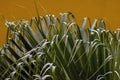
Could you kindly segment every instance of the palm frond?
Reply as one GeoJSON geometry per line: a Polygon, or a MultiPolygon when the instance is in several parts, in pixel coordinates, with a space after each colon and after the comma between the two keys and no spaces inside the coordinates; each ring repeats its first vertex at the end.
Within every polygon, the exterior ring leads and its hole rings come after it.
{"type": "Polygon", "coordinates": [[[120,68],[119,70],[120,64],[120,29],[116,32],[112,32],[108,30],[106,30],[106,26],[103,20],[97,20],[96,18],[92,25],[89,19],[90,18],[84,18],[81,27],[75,23],[75,19],[73,14],[69,12],[67,13],[60,13],[60,18],[58,18],[53,15],[47,15],[44,17],[40,16],[32,18],[30,22],[26,21],[21,21],[21,20],[15,23],[6,21],[6,24],[8,28],[6,44],[5,45],[0,51],[0,73],[1,79],[9,79],[13,80],[16,79],[20,80],[33,79],[38,80],[36,79],[45,80],[99,80],[103,79],[108,80],[119,80],[120,78],[120,68]],[[87,22],[89,22],[89,26],[87,28],[87,22]]]}

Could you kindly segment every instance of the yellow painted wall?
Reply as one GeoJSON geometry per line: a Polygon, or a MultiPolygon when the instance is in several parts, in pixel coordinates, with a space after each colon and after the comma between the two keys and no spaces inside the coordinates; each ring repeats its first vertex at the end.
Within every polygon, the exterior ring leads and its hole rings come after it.
{"type": "MultiPolygon", "coordinates": [[[[115,30],[120,27],[120,0],[36,0],[38,7],[40,15],[44,15],[49,13],[51,14],[55,14],[57,17],[60,12],[65,12],[69,11],[73,13],[75,15],[77,23],[80,24],[81,24],[82,18],[86,16],[88,16],[92,21],[96,18],[104,18],[108,27],[108,29],[115,30]]],[[[34,5],[34,1],[32,0],[0,0],[0,47],[4,45],[3,44],[5,41],[6,31],[6,27],[4,25],[4,21],[2,17],[4,16],[8,21],[10,21],[20,19],[29,19],[34,16],[36,15],[36,13],[34,5]]]]}

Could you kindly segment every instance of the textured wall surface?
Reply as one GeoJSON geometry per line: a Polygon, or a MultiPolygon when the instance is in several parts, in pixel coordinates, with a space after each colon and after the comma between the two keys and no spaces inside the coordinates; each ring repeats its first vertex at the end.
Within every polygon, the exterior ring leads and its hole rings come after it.
{"type": "MultiPolygon", "coordinates": [[[[58,17],[60,12],[65,12],[69,11],[73,13],[75,15],[77,23],[80,24],[81,24],[82,18],[86,16],[88,16],[92,21],[96,18],[103,18],[105,21],[108,29],[115,30],[120,27],[120,0],[36,0],[40,15],[50,14],[54,14],[58,17]]],[[[5,41],[6,31],[6,27],[4,26],[4,22],[5,22],[3,18],[4,17],[9,21],[15,21],[21,19],[29,19],[34,16],[36,16],[36,13],[34,5],[34,0],[0,0],[0,47],[4,45],[3,44],[5,41]]]]}

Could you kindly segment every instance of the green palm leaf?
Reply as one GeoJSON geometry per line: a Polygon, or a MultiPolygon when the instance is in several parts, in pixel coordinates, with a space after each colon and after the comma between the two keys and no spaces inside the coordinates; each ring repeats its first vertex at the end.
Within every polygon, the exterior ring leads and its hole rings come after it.
{"type": "Polygon", "coordinates": [[[6,44],[5,45],[0,51],[0,73],[1,79],[22,80],[20,79],[27,80],[25,79],[32,80],[32,79],[39,80],[103,80],[101,79],[108,80],[119,80],[120,78],[120,68],[119,70],[120,64],[120,37],[119,39],[120,33],[120,29],[116,32],[112,32],[108,30],[105,30],[106,26],[103,20],[97,20],[96,18],[92,25],[91,24],[89,18],[84,18],[81,27],[75,23],[75,19],[73,14],[69,12],[67,13],[60,13],[60,18],[58,18],[53,15],[47,15],[44,17],[40,16],[32,18],[30,22],[26,21],[19,21],[15,23],[6,21],[6,24],[8,28],[6,44]],[[89,26],[87,28],[87,22],[89,22],[89,26]]]}

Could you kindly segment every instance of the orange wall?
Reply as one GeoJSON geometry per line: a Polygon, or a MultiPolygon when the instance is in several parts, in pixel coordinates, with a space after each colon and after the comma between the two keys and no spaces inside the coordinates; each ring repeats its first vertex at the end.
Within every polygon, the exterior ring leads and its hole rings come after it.
{"type": "MultiPolygon", "coordinates": [[[[36,0],[38,7],[40,15],[44,15],[49,13],[51,14],[55,14],[57,17],[60,12],[65,12],[69,11],[73,13],[75,15],[77,23],[80,24],[83,17],[88,16],[92,21],[96,18],[104,18],[108,27],[108,29],[115,30],[120,27],[120,0],[36,0]]],[[[0,47],[4,45],[3,44],[5,41],[6,31],[6,27],[5,29],[4,23],[3,16],[9,21],[20,19],[29,19],[34,16],[36,15],[36,13],[34,5],[34,0],[0,0],[0,36],[1,34],[0,41],[0,47]]]]}

